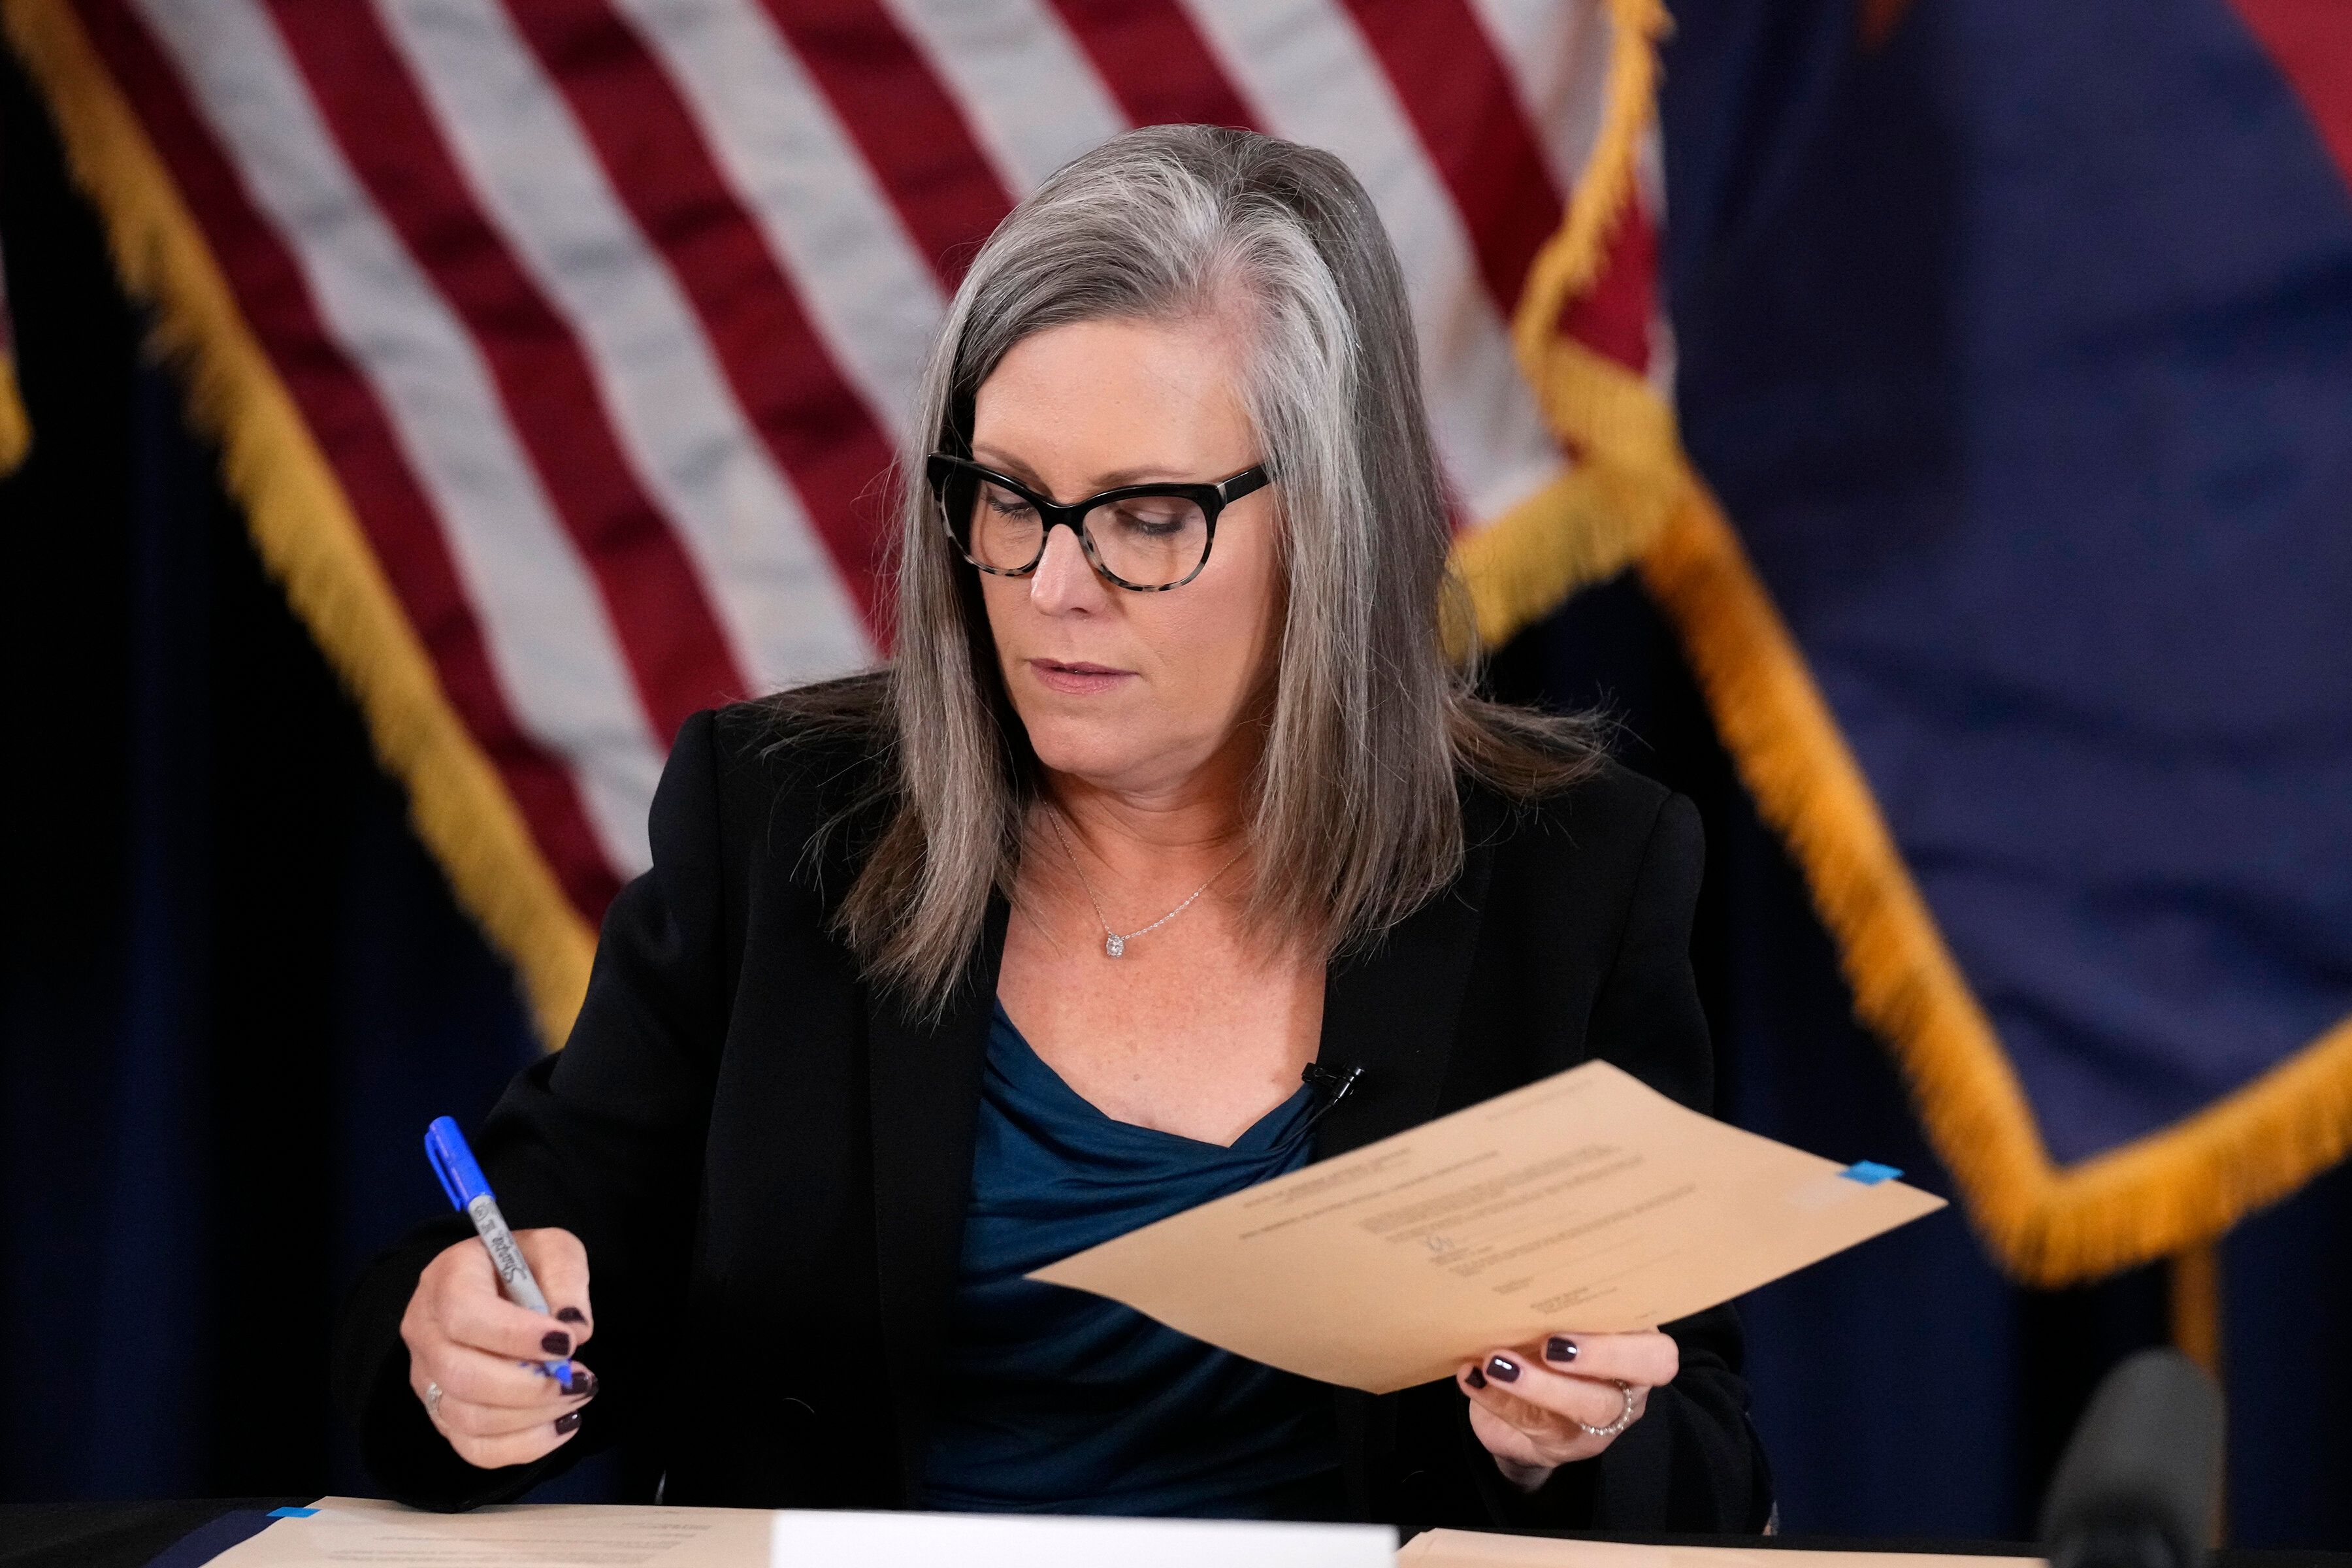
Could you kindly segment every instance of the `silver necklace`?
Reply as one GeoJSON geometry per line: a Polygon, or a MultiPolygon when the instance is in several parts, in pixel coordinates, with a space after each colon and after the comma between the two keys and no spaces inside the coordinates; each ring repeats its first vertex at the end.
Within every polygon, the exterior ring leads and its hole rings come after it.
{"type": "Polygon", "coordinates": [[[1127,943],[1170,922],[1192,905],[1240,858],[1244,851],[1238,851],[1222,868],[1191,895],[1161,918],[1140,929],[1121,935],[1111,927],[1058,821],[1058,813],[1048,809],[1047,821],[1077,875],[1105,933],[1104,952],[1113,960],[1123,956],[1127,943]]]}

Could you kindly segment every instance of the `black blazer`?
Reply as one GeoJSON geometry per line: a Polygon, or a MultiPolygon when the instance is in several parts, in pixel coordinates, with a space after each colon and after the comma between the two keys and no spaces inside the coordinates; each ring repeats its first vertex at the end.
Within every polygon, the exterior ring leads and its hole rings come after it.
{"type": "MultiPolygon", "coordinates": [[[[768,1506],[903,1507],[919,1476],[928,1415],[916,1375],[949,1308],[967,1197],[985,1042],[1007,911],[996,900],[968,983],[938,1026],[919,1023],[867,984],[827,924],[867,826],[819,835],[835,813],[885,797],[876,762],[852,741],[784,732],[770,710],[749,704],[694,716],[681,731],[650,812],[654,868],[622,890],[607,916],[584,1004],[567,1047],[517,1077],[475,1144],[513,1226],[566,1226],[584,1242],[593,1271],[593,1337],[579,1356],[600,1378],[578,1437],[535,1465],[486,1472],[457,1460],[411,1394],[398,1321],[425,1263],[469,1231],[459,1216],[424,1226],[372,1266],[350,1296],[338,1338],[336,1384],[373,1475],[394,1498],[455,1509],[511,1498],[594,1447],[622,1439],[665,1474],[667,1502],[768,1506]]],[[[1319,1060],[1365,1073],[1317,1127],[1316,1157],[1340,1152],[1598,1056],[1687,1104],[1710,1105],[1710,1053],[1686,951],[1703,850],[1689,803],[1614,764],[1538,807],[1515,807],[1475,785],[1463,791],[1470,848],[1459,883],[1328,976],[1319,1060]]],[[[1684,1370],[1602,1458],[1563,1468],[1532,1497],[1507,1486],[1470,1432],[1464,1396],[1447,1381],[1381,1397],[1335,1389],[1349,1497],[1360,1516],[1411,1526],[1512,1523],[1700,1531],[1759,1528],[1769,1507],[1768,1474],[1747,1417],[1738,1325],[1727,1306],[1673,1325],[1684,1370]]]]}

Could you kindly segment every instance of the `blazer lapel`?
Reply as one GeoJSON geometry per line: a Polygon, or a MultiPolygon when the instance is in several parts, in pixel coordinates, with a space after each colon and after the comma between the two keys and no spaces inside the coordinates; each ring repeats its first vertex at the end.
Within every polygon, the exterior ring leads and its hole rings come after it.
{"type": "Polygon", "coordinates": [[[930,1408],[922,1393],[951,1302],[971,1186],[974,1133],[1007,915],[1002,898],[992,898],[982,946],[965,980],[936,1025],[910,1017],[889,997],[868,994],[868,1040],[880,1320],[891,1369],[888,1374],[902,1499],[911,1504],[919,1488],[930,1408]]]}
{"type": "Polygon", "coordinates": [[[1353,1089],[1330,1109],[1316,1129],[1315,1155],[1318,1159],[1347,1152],[1429,1120],[1437,1110],[1483,917],[1493,858],[1474,817],[1463,871],[1453,887],[1391,929],[1372,949],[1333,964],[1327,984],[1318,1063],[1343,1077],[1357,1067],[1363,1069],[1353,1089]]]}

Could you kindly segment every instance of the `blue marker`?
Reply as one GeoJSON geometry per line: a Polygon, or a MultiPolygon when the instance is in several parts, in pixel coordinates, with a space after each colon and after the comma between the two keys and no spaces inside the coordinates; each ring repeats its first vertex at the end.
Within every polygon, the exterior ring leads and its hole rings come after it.
{"type": "MultiPolygon", "coordinates": [[[[432,1121],[424,1139],[428,1160],[453,1205],[467,1214],[489,1253],[507,1299],[529,1310],[548,1316],[550,1310],[477,1162],[454,1120],[445,1116],[432,1121]]],[[[568,1394],[572,1388],[569,1361],[550,1361],[540,1368],[568,1394]]]]}

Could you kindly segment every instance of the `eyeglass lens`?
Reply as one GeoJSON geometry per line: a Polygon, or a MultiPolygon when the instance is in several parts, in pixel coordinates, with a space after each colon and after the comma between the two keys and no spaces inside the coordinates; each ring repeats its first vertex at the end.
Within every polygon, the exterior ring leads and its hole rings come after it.
{"type": "MultiPolygon", "coordinates": [[[[1106,502],[1089,510],[1083,521],[1101,567],[1123,582],[1143,587],[1165,586],[1183,580],[1201,564],[1209,542],[1206,515],[1195,502],[1179,496],[1145,494],[1106,502]]],[[[1042,552],[1044,522],[1036,508],[1017,493],[971,475],[958,474],[944,488],[941,500],[953,532],[973,562],[994,570],[1018,572],[1034,563],[1042,552]]]]}

